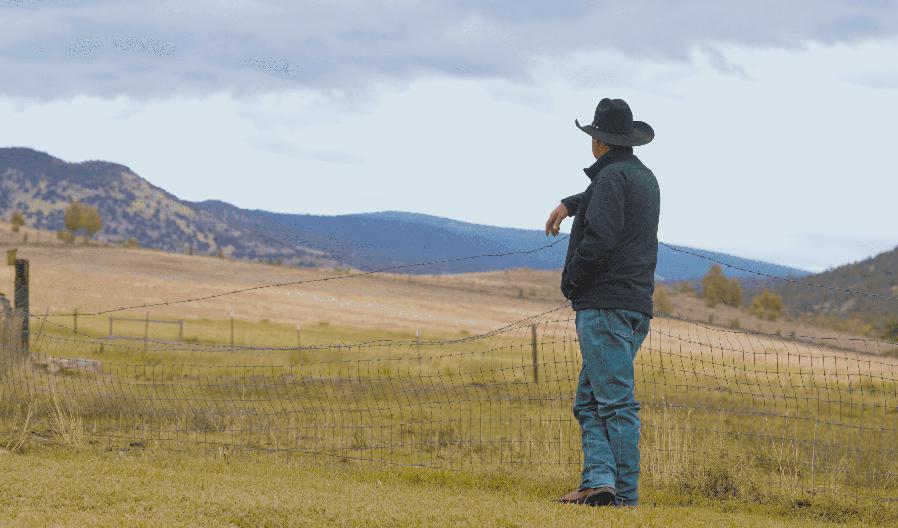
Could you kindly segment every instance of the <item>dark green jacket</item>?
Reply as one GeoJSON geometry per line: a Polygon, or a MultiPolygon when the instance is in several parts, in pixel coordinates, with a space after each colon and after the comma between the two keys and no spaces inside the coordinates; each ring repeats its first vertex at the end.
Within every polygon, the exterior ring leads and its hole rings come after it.
{"type": "Polygon", "coordinates": [[[574,218],[562,279],[562,291],[576,310],[596,308],[635,310],[651,316],[653,311],[652,300],[658,245],[657,233],[660,207],[660,190],[654,174],[632,153],[632,149],[611,150],[584,171],[591,182],[584,192],[561,200],[574,218]]]}

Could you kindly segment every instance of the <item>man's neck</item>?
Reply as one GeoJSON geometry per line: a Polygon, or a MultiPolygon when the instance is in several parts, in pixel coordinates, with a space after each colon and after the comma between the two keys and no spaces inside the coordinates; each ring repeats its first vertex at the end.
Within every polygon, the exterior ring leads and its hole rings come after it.
{"type": "Polygon", "coordinates": [[[584,169],[584,171],[591,180],[594,179],[600,170],[612,162],[625,156],[632,155],[633,151],[632,147],[619,147],[610,150],[598,158],[594,164],[584,169]]]}

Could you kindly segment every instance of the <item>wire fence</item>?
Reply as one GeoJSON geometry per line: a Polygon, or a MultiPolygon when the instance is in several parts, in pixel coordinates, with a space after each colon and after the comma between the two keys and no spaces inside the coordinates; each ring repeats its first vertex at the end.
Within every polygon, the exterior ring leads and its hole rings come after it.
{"type": "MultiPolygon", "coordinates": [[[[5,328],[0,360],[0,428],[7,439],[24,433],[32,439],[119,449],[152,448],[275,451],[342,460],[360,460],[392,465],[457,469],[510,468],[571,473],[582,464],[580,432],[571,410],[581,362],[572,309],[566,304],[482,334],[451,339],[382,339],[301,346],[263,347],[93,336],[71,331],[38,315],[26,350],[14,336],[15,322],[5,328]]],[[[701,492],[717,496],[758,492],[758,488],[783,492],[828,490],[888,501],[898,493],[898,348],[895,343],[877,339],[801,336],[793,338],[716,327],[660,313],[638,354],[635,367],[637,398],[641,401],[643,478],[660,485],[701,486],[701,492]]],[[[125,311],[125,307],[98,311],[94,315],[125,311]]]]}

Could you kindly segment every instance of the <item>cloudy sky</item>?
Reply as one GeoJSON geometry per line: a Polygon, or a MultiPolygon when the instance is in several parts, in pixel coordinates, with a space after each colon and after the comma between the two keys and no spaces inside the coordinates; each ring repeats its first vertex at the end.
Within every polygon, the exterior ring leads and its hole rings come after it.
{"type": "Polygon", "coordinates": [[[661,240],[820,270],[898,246],[898,172],[895,158],[898,109],[898,3],[883,1],[647,1],[643,2],[403,1],[380,2],[195,0],[159,1],[0,0],[0,146],[30,146],[69,161],[100,159],[123,163],[154,183],[187,200],[221,199],[243,207],[297,213],[334,214],[388,210],[421,212],[492,225],[538,228],[561,197],[580,191],[588,182],[580,169],[591,163],[589,138],[573,126],[574,117],[587,122],[601,97],[623,97],[656,131],[656,140],[636,152],[658,177],[662,187],[661,240]]]}

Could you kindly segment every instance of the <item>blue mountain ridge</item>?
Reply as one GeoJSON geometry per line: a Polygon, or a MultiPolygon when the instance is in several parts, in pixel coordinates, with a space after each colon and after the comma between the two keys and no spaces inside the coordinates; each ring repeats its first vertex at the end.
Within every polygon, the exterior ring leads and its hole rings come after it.
{"type": "MultiPolygon", "coordinates": [[[[326,251],[340,262],[361,269],[378,269],[390,266],[404,266],[424,261],[433,262],[478,255],[529,251],[551,245],[544,249],[530,253],[435,263],[401,270],[410,273],[449,273],[489,271],[523,267],[548,270],[561,269],[568,241],[546,236],[542,231],[481,225],[424,214],[393,211],[327,216],[274,213],[256,210],[245,212],[257,220],[256,228],[273,237],[294,237],[288,241],[310,248],[326,251]]],[[[714,262],[660,246],[657,279],[665,281],[694,280],[702,277],[714,262]]],[[[808,274],[805,270],[695,248],[672,246],[747,269],[768,274],[797,277],[808,274]]],[[[727,268],[727,275],[735,277],[754,277],[753,273],[727,268]]],[[[203,202],[198,206],[205,207],[209,202],[203,202]]]]}

